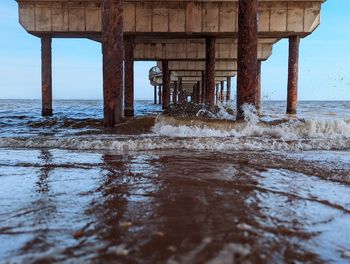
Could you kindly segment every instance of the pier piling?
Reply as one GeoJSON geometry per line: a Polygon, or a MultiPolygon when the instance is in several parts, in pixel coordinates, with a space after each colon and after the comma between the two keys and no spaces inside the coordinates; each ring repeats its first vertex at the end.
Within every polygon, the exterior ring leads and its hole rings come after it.
{"type": "Polygon", "coordinates": [[[206,96],[205,82],[206,80],[205,73],[206,72],[202,71],[201,80],[201,103],[205,103],[205,94],[206,96]]]}
{"type": "Polygon", "coordinates": [[[162,77],[163,82],[162,101],[162,107],[164,110],[169,108],[170,100],[170,74],[168,66],[168,62],[167,60],[163,60],[162,63],[162,73],[163,71],[162,77]]]}
{"type": "Polygon", "coordinates": [[[102,20],[102,42],[103,64],[103,86],[104,108],[104,127],[112,127],[116,124],[121,122],[123,118],[123,51],[124,47],[123,40],[123,0],[102,0],[101,12],[102,20]]]}
{"type": "Polygon", "coordinates": [[[158,86],[154,85],[154,104],[157,104],[157,87],[158,86]]]}
{"type": "Polygon", "coordinates": [[[261,62],[262,61],[258,60],[257,65],[257,91],[256,96],[257,94],[256,101],[256,108],[259,112],[261,108],[261,62]]]}
{"type": "Polygon", "coordinates": [[[238,17],[238,33],[237,64],[238,68],[237,73],[237,119],[244,119],[242,108],[243,104],[247,103],[256,106],[257,78],[257,59],[258,37],[258,23],[257,19],[258,11],[258,0],[239,0],[238,17]]]}
{"type": "Polygon", "coordinates": [[[52,116],[53,113],[52,108],[52,38],[49,36],[45,36],[41,37],[41,49],[42,71],[42,116],[52,116]]]}
{"type": "Polygon", "coordinates": [[[199,81],[197,81],[196,88],[196,103],[200,103],[201,93],[201,82],[199,81]]]}
{"type": "Polygon", "coordinates": [[[220,90],[219,84],[216,84],[215,89],[215,99],[217,105],[219,102],[219,88],[220,90]]]}
{"type": "Polygon", "coordinates": [[[287,103],[287,114],[295,114],[297,113],[297,109],[298,79],[298,72],[299,50],[300,38],[297,34],[296,36],[291,36],[289,39],[289,50],[288,73],[288,80],[287,103]]]}
{"type": "Polygon", "coordinates": [[[174,105],[176,105],[178,100],[178,85],[177,81],[174,81],[174,86],[173,97],[173,101],[174,105]]]}
{"type": "Polygon", "coordinates": [[[227,86],[226,97],[226,101],[229,102],[231,101],[231,77],[227,77],[227,83],[226,81],[227,86]]]}
{"type": "Polygon", "coordinates": [[[185,101],[183,88],[182,77],[179,77],[179,100],[180,104],[183,104],[184,102],[185,101]]]}
{"type": "Polygon", "coordinates": [[[125,64],[124,75],[125,85],[124,90],[125,88],[124,95],[124,114],[126,117],[130,117],[134,116],[134,54],[135,38],[132,36],[125,36],[124,41],[124,56],[125,64]]]}
{"type": "Polygon", "coordinates": [[[162,85],[159,85],[158,88],[159,88],[158,93],[159,98],[158,102],[161,106],[162,102],[162,85]]]}
{"type": "Polygon", "coordinates": [[[213,108],[214,104],[215,90],[215,42],[215,37],[211,36],[207,36],[209,37],[206,37],[206,59],[205,68],[206,86],[205,84],[206,90],[206,104],[211,108],[213,108]]]}
{"type": "Polygon", "coordinates": [[[220,102],[223,103],[225,99],[224,94],[224,81],[221,81],[220,84],[220,102]]]}

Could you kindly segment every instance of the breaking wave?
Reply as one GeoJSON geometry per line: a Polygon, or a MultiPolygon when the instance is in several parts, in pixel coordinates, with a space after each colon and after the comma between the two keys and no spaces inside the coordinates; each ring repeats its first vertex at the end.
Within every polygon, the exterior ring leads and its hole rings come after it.
{"type": "MultiPolygon", "coordinates": [[[[225,151],[230,150],[259,150],[263,151],[278,150],[284,151],[293,150],[345,150],[350,149],[350,119],[333,117],[316,119],[280,118],[267,120],[271,117],[259,117],[256,113],[255,109],[247,105],[244,109],[246,121],[235,121],[233,116],[222,109],[212,119],[197,117],[193,118],[185,117],[173,117],[161,115],[154,120],[149,117],[138,119],[130,126],[128,130],[135,130],[137,125],[148,124],[151,129],[134,134],[121,135],[117,133],[104,133],[97,121],[89,119],[85,127],[80,121],[79,125],[70,122],[68,127],[73,128],[77,131],[64,134],[48,133],[35,133],[28,136],[20,136],[13,134],[7,137],[0,137],[0,147],[5,148],[53,148],[87,150],[114,150],[119,151],[130,150],[181,149],[225,151]],[[88,133],[82,133],[80,128],[84,129],[89,128],[88,133]]],[[[44,127],[48,131],[57,127],[57,122],[51,125],[43,121],[35,126],[44,127]]],[[[63,123],[67,127],[67,121],[63,123]]]]}

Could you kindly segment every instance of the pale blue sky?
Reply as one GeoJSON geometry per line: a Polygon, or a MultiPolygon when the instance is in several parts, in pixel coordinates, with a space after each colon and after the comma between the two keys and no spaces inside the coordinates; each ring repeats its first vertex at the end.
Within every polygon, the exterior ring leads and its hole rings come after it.
{"type": "MultiPolygon", "coordinates": [[[[321,26],[311,35],[301,41],[300,57],[299,100],[350,100],[350,0],[329,0],[323,5],[321,19],[321,26]]],[[[26,33],[18,23],[17,4],[15,0],[0,0],[0,98],[41,99],[40,86],[40,43],[39,39],[26,33]]],[[[53,39],[53,93],[54,99],[102,99],[101,47],[99,43],[84,39],[53,39]]],[[[265,99],[280,100],[286,100],[288,42],[284,40],[273,46],[273,55],[263,64],[262,73],[262,94],[265,99]]],[[[155,62],[137,62],[135,66],[135,99],[151,99],[153,95],[153,90],[148,81],[148,70],[155,62]]],[[[233,87],[237,78],[233,78],[233,87]]]]}

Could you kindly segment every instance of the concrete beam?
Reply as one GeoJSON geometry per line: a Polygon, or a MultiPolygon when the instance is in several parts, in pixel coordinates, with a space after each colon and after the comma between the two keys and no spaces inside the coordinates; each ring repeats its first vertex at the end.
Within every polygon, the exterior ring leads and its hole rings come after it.
{"type": "MultiPolygon", "coordinates": [[[[236,36],[238,27],[237,22],[238,7],[237,0],[227,1],[154,1],[125,1],[123,14],[124,20],[124,33],[137,35],[164,36],[197,35],[236,36]]],[[[29,32],[36,35],[50,33],[52,37],[88,37],[101,36],[102,27],[101,0],[76,1],[72,0],[17,0],[19,4],[19,17],[21,25],[29,32]]],[[[259,36],[282,38],[294,35],[307,36],[320,24],[320,11],[323,0],[259,0],[259,36]]]]}
{"type": "MultiPolygon", "coordinates": [[[[173,60],[171,61],[180,60],[205,60],[205,44],[204,40],[199,43],[195,43],[190,39],[185,39],[180,43],[136,43],[135,50],[135,60],[147,61],[148,60],[173,60]]],[[[216,60],[237,60],[237,43],[232,39],[231,43],[215,43],[215,54],[216,60]]],[[[272,43],[259,43],[258,48],[258,56],[260,60],[265,60],[269,58],[272,54],[272,44],[276,42],[274,38],[272,43]]]]}
{"type": "MultiPolygon", "coordinates": [[[[190,77],[201,77],[202,75],[202,71],[175,71],[173,72],[172,72],[175,76],[190,77]]],[[[231,76],[232,77],[236,75],[236,71],[215,71],[215,76],[218,77],[227,77],[231,76]]]]}
{"type": "MultiPolygon", "coordinates": [[[[205,62],[203,61],[169,61],[169,70],[172,71],[205,71],[205,62]]],[[[215,64],[215,71],[237,71],[237,61],[235,60],[229,60],[227,61],[216,61],[215,64]]],[[[157,62],[157,66],[161,69],[162,69],[161,62],[157,62]]]]}

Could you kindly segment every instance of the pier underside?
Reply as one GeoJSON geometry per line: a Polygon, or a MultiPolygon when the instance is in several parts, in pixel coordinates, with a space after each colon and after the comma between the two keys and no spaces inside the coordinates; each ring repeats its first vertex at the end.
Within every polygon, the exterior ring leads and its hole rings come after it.
{"type": "Polygon", "coordinates": [[[125,116],[134,116],[134,91],[133,68],[134,61],[156,61],[162,72],[161,82],[153,85],[155,94],[163,104],[163,108],[167,109],[172,101],[176,103],[182,102],[188,93],[195,102],[206,103],[211,109],[218,101],[231,100],[231,77],[237,76],[237,104],[238,118],[242,118],[241,105],[248,103],[260,108],[261,89],[260,72],[261,62],[271,57],[273,44],[284,38],[290,38],[289,74],[288,83],[288,113],[297,113],[297,83],[299,39],[311,34],[319,24],[322,0],[259,0],[203,1],[157,1],[83,0],[17,0],[19,7],[19,22],[29,33],[42,38],[42,69],[43,115],[52,115],[51,44],[51,38],[86,38],[102,43],[103,60],[104,114],[105,125],[109,127],[122,121],[125,116]],[[224,90],[225,81],[227,87],[225,94],[224,90]]]}

